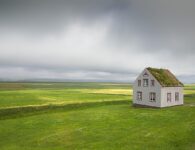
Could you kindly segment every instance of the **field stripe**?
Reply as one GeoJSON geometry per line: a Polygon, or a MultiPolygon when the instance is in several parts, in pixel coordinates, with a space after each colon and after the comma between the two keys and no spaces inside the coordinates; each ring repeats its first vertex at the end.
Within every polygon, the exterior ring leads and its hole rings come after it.
{"type": "Polygon", "coordinates": [[[0,120],[8,119],[12,118],[16,118],[26,116],[38,114],[48,112],[46,111],[51,111],[55,110],[54,112],[56,112],[56,110],[70,111],[70,110],[79,109],[85,109],[90,107],[94,107],[106,105],[114,105],[127,104],[131,105],[131,101],[129,100],[117,100],[119,101],[113,100],[115,101],[109,101],[93,102],[89,102],[75,103],[71,104],[57,105],[52,104],[48,105],[41,105],[25,106],[17,107],[5,108],[1,108],[0,111],[0,120]]]}

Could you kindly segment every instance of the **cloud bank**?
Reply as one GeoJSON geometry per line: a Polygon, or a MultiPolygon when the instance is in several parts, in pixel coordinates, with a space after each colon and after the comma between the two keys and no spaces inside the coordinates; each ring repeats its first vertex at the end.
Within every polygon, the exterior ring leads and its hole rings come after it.
{"type": "Polygon", "coordinates": [[[154,0],[109,0],[105,1],[101,0],[98,1],[94,0],[54,0],[36,0],[32,1],[18,0],[12,1],[0,0],[0,80],[7,80],[49,79],[67,80],[100,81],[121,81],[132,82],[139,73],[147,66],[162,68],[168,68],[180,78],[183,82],[195,82],[195,69],[193,65],[195,62],[195,9],[194,11],[195,1],[191,0],[166,0],[162,1],[154,0]]]}

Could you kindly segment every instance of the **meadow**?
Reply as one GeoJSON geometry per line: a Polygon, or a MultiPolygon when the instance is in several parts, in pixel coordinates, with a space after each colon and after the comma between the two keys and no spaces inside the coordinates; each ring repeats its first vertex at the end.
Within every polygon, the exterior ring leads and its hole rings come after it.
{"type": "Polygon", "coordinates": [[[146,150],[191,150],[195,149],[195,85],[185,85],[184,93],[185,95],[185,104],[181,106],[172,107],[160,109],[148,108],[140,108],[132,106],[132,88],[130,84],[120,83],[81,83],[77,82],[57,83],[0,83],[0,150],[29,150],[33,149],[37,150],[92,149],[105,149],[111,150],[115,149],[146,150]]]}

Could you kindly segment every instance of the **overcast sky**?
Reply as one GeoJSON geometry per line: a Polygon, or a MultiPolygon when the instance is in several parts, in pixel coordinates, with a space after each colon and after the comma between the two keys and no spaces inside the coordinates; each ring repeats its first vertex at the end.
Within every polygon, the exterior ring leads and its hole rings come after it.
{"type": "Polygon", "coordinates": [[[195,0],[30,0],[0,0],[0,80],[7,80],[49,79],[68,80],[111,81],[123,81],[132,82],[139,73],[146,67],[168,68],[180,79],[184,82],[195,82],[195,5],[195,0]]]}

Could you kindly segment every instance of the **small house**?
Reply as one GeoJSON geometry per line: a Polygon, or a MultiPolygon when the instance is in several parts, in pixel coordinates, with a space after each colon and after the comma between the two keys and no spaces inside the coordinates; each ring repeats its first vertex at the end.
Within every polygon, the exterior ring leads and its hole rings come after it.
{"type": "Polygon", "coordinates": [[[165,107],[177,105],[182,105],[183,103],[183,87],[184,85],[167,69],[163,69],[151,68],[149,67],[144,69],[140,75],[138,76],[133,85],[133,104],[135,105],[139,105],[155,107],[165,107]]]}

